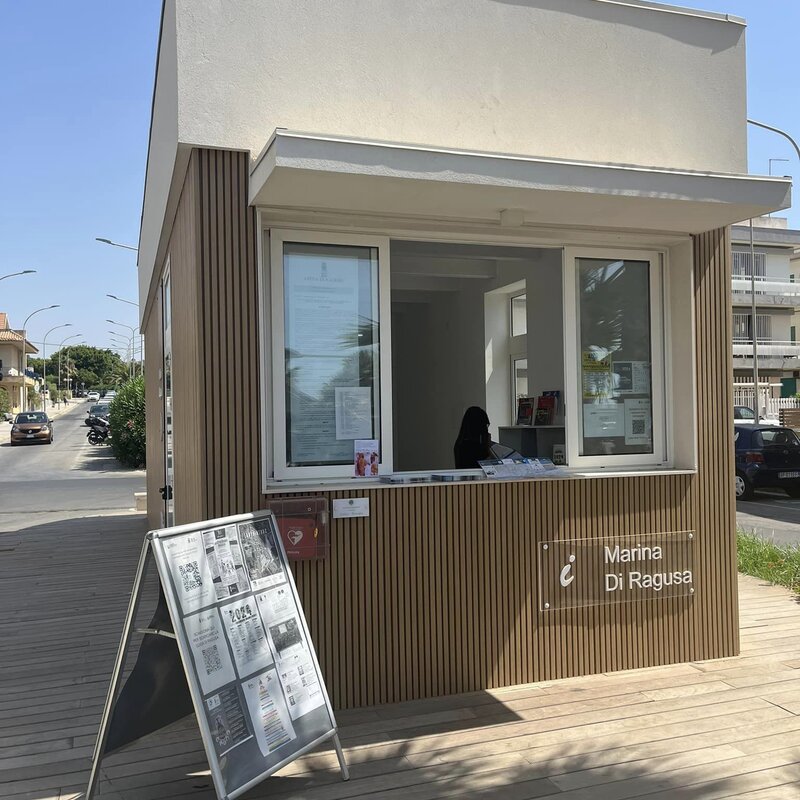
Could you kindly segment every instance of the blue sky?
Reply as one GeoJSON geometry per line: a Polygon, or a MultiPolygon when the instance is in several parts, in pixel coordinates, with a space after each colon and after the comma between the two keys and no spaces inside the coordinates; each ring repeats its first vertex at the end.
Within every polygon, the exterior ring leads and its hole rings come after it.
{"type": "MultiPolygon", "coordinates": [[[[137,244],[160,6],[160,0],[121,2],[95,0],[23,2],[0,0],[0,151],[3,155],[0,201],[0,275],[28,268],[38,273],[0,282],[0,311],[8,311],[12,326],[19,326],[33,309],[58,302],[63,307],[38,314],[29,322],[30,339],[40,343],[46,330],[63,323],[73,324],[48,336],[48,352],[73,332],[83,334],[90,345],[111,346],[107,317],[134,327],[137,323],[136,309],[106,298],[107,293],[136,301],[135,253],[94,242],[97,235],[133,245],[137,244]]],[[[747,17],[749,116],[784,128],[800,140],[800,105],[796,83],[800,72],[800,0],[684,0],[683,5],[747,17]]],[[[775,134],[750,128],[750,172],[767,174],[769,158],[790,158],[791,162],[774,164],[774,174],[800,174],[800,166],[790,145],[775,134]]],[[[800,228],[800,213],[794,209],[789,213],[791,227],[800,228]]]]}

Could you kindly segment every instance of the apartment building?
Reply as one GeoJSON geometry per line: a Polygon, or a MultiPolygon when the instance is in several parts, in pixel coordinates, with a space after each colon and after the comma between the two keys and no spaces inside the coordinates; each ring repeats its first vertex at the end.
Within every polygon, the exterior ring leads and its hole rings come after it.
{"type": "Polygon", "coordinates": [[[796,253],[800,245],[800,231],[789,229],[785,217],[761,217],[753,221],[753,252],[751,256],[749,224],[738,224],[731,227],[732,258],[733,353],[734,387],[742,389],[741,398],[752,392],[753,366],[752,276],[755,286],[756,316],[755,333],[757,349],[759,381],[763,397],[788,397],[797,393],[800,376],[800,326],[797,311],[800,306],[800,265],[796,253]]]}

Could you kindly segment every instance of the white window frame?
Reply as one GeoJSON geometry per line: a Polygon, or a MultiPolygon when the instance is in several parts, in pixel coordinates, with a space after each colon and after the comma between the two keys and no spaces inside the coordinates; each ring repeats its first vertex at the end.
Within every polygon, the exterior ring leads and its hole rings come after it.
{"type": "Polygon", "coordinates": [[[391,473],[393,469],[391,353],[391,305],[388,237],[273,228],[269,231],[270,241],[269,279],[270,293],[270,320],[272,391],[272,466],[274,480],[355,478],[353,463],[343,465],[286,467],[286,383],[284,354],[285,338],[283,259],[284,243],[304,243],[320,245],[339,245],[375,248],[378,252],[379,356],[380,380],[380,453],[379,474],[391,473]]]}
{"type": "Polygon", "coordinates": [[[621,468],[639,466],[668,466],[667,432],[670,428],[666,415],[666,373],[667,355],[665,351],[664,274],[665,253],[661,251],[576,247],[564,247],[563,269],[565,394],[567,459],[570,468],[621,468]],[[583,431],[583,403],[582,399],[577,259],[593,259],[642,261],[649,262],[651,360],[651,387],[653,452],[644,454],[596,455],[589,456],[579,455],[583,431]]]}

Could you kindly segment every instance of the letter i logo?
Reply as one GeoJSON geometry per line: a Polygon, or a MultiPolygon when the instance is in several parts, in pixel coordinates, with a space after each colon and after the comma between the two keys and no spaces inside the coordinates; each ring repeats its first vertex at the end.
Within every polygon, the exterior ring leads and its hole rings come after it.
{"type": "Polygon", "coordinates": [[[566,587],[571,584],[575,577],[571,572],[572,570],[572,565],[575,563],[576,557],[573,553],[569,557],[568,563],[562,568],[559,578],[561,586],[566,587]]]}

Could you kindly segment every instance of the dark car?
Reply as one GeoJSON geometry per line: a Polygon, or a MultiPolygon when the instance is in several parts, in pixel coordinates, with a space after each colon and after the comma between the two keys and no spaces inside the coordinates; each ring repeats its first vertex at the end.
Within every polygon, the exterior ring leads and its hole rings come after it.
{"type": "Polygon", "coordinates": [[[96,422],[99,417],[107,421],[108,421],[109,411],[109,405],[102,403],[92,405],[87,413],[87,416],[85,420],[85,426],[91,426],[96,422]]]}
{"type": "Polygon", "coordinates": [[[14,446],[23,443],[38,443],[53,444],[53,430],[52,423],[45,412],[24,412],[16,415],[11,429],[10,444],[14,446]]]}
{"type": "Polygon", "coordinates": [[[789,428],[758,424],[736,424],[734,428],[735,450],[735,493],[737,499],[748,500],[752,498],[755,490],[762,488],[779,488],[784,490],[792,497],[800,497],[800,440],[795,432],[789,428]]]}

